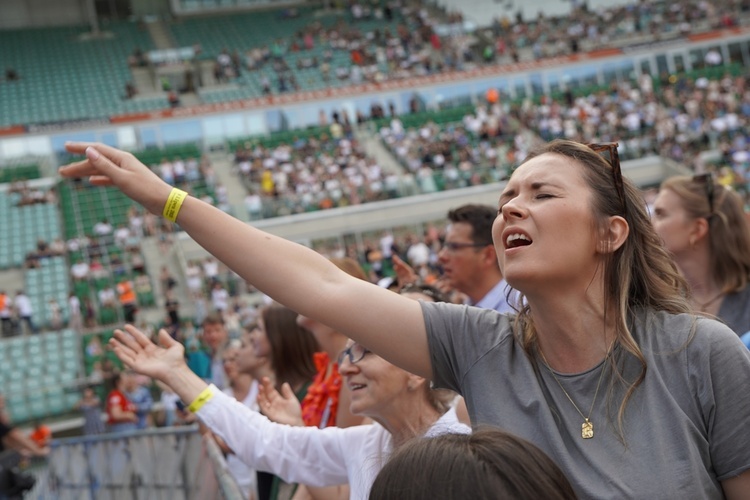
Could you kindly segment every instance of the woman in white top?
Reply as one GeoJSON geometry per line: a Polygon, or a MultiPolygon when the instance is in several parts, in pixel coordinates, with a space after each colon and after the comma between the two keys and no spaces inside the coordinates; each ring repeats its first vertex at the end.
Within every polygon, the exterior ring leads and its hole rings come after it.
{"type": "MultiPolygon", "coordinates": [[[[350,483],[350,499],[366,499],[373,481],[393,450],[416,436],[432,436],[444,433],[467,433],[471,429],[458,421],[455,412],[443,398],[440,392],[431,389],[428,381],[394,366],[359,344],[350,341],[338,360],[339,370],[351,392],[351,413],[371,417],[376,423],[345,428],[331,427],[325,428],[290,426],[273,422],[210,386],[210,398],[195,414],[248,466],[277,475],[289,483],[297,483],[320,487],[350,483]]],[[[112,344],[116,353],[125,364],[140,372],[161,380],[177,392],[184,401],[193,401],[204,396],[207,385],[187,368],[183,360],[183,347],[162,330],[160,334],[161,348],[156,346],[137,329],[128,325],[125,332],[117,329],[112,344]]],[[[416,299],[431,301],[431,297],[421,294],[409,294],[416,299]]]]}
{"type": "MultiPolygon", "coordinates": [[[[653,229],[637,188],[621,175],[616,144],[586,146],[568,141],[555,141],[532,153],[514,172],[500,195],[493,237],[501,269],[508,283],[522,294],[516,317],[465,306],[412,301],[346,275],[315,251],[255,229],[188,195],[175,220],[193,239],[260,290],[299,313],[327,324],[401,367],[463,394],[473,424],[492,424],[533,442],[558,463],[581,498],[657,498],[661,497],[744,498],[750,489],[750,404],[750,353],[730,329],[716,321],[694,317],[685,298],[686,284],[653,229]]],[[[63,177],[88,176],[93,184],[113,185],[154,213],[162,213],[173,189],[131,155],[102,144],[70,143],[65,147],[74,154],[86,154],[87,159],[60,169],[63,177]]],[[[183,397],[198,395],[198,382],[183,397]]]]}

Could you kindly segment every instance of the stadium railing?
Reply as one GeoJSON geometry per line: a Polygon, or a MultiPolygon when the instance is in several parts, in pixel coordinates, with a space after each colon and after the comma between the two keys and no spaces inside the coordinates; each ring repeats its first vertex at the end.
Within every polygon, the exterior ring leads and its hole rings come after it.
{"type": "Polygon", "coordinates": [[[203,438],[195,426],[157,429],[128,433],[70,438],[54,441],[46,468],[33,470],[38,480],[28,497],[42,500],[91,498],[102,499],[122,499],[143,498],[199,500],[240,500],[242,496],[236,483],[229,473],[223,456],[213,438],[203,438]]]}

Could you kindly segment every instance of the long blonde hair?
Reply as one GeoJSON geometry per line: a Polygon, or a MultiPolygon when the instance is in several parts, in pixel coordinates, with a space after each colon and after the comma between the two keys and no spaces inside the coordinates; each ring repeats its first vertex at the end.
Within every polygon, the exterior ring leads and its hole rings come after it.
{"type": "MultiPolygon", "coordinates": [[[[628,179],[623,178],[623,193],[618,193],[613,174],[613,167],[604,157],[585,145],[565,140],[556,140],[532,152],[524,161],[548,153],[560,155],[573,160],[583,168],[583,177],[592,191],[592,209],[595,221],[594,231],[604,230],[610,216],[621,216],[627,221],[629,228],[628,238],[618,249],[607,254],[603,270],[605,323],[609,314],[613,314],[616,331],[616,342],[639,361],[642,370],[634,381],[626,380],[613,356],[608,357],[615,376],[610,385],[610,396],[618,380],[627,388],[617,415],[617,421],[620,437],[624,441],[624,413],[628,401],[645,377],[647,368],[646,360],[638,344],[632,336],[628,320],[633,317],[638,309],[645,308],[672,313],[690,313],[690,307],[686,299],[687,284],[653,228],[638,189],[628,179]]],[[[516,317],[515,330],[524,349],[532,359],[538,349],[537,344],[538,340],[529,305],[521,298],[518,303],[522,304],[516,317]]]]}
{"type": "Polygon", "coordinates": [[[724,294],[742,291],[750,282],[750,227],[745,217],[742,200],[738,194],[709,179],[705,182],[712,182],[712,188],[709,192],[705,183],[688,176],[676,176],[665,180],[660,188],[669,190],[679,197],[681,205],[690,218],[704,218],[708,221],[709,227],[708,235],[711,260],[711,272],[724,294]]]}

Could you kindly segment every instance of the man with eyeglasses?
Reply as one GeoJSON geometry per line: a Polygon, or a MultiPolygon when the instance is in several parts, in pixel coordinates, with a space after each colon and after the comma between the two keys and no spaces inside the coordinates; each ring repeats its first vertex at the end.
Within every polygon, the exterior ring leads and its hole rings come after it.
{"type": "Polygon", "coordinates": [[[438,256],[443,272],[442,278],[449,287],[466,295],[469,304],[482,308],[495,310],[502,313],[513,312],[506,295],[510,290],[500,271],[492,238],[492,226],[497,214],[497,209],[487,205],[468,204],[449,211],[448,216],[450,223],[447,228],[444,242],[438,256]]]}

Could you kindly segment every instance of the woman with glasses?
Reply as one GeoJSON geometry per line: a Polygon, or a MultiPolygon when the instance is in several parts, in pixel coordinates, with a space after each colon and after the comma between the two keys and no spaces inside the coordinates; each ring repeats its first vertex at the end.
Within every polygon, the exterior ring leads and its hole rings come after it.
{"type": "Polygon", "coordinates": [[[695,311],[718,317],[740,336],[750,330],[750,227],[746,220],[741,197],[736,193],[715,182],[709,173],[692,177],[682,176],[669,178],[663,182],[654,204],[653,225],[686,280],[690,290],[690,303],[695,311]]]}
{"type": "MultiPolygon", "coordinates": [[[[162,330],[159,335],[163,348],[155,346],[137,329],[129,325],[118,333],[119,341],[113,341],[115,351],[125,363],[166,383],[186,402],[207,397],[207,403],[192,408],[200,419],[234,451],[248,466],[275,474],[287,481],[314,486],[332,486],[349,483],[351,499],[365,499],[376,476],[388,459],[392,451],[416,436],[431,436],[443,433],[465,433],[471,430],[458,421],[455,413],[442,398],[442,391],[431,390],[429,381],[394,366],[357,343],[350,341],[337,359],[340,374],[351,391],[350,409],[352,413],[369,417],[377,423],[343,428],[333,427],[325,428],[293,426],[276,423],[236,402],[193,374],[185,364],[182,357],[183,347],[162,330]]],[[[432,302],[432,296],[411,292],[406,296],[432,302]]]]}
{"type": "MultiPolygon", "coordinates": [[[[750,488],[750,390],[750,353],[730,329],[714,320],[694,316],[685,298],[686,284],[654,230],[637,188],[621,174],[615,143],[590,147],[568,141],[554,141],[533,152],[514,172],[500,194],[493,238],[500,266],[509,285],[520,292],[521,311],[512,316],[466,306],[412,301],[348,276],[314,251],[260,231],[166,184],[131,155],[100,144],[72,143],[65,146],[74,154],[86,154],[86,159],[60,169],[64,177],[88,176],[93,184],[114,185],[152,212],[176,221],[190,236],[254,286],[298,312],[333,327],[398,366],[464,395],[474,425],[492,424],[532,442],[557,462],[581,498],[742,498],[750,488]]],[[[171,358],[140,335],[134,340],[120,332],[119,355],[141,370],[151,370],[152,358],[171,358]]],[[[203,387],[195,380],[180,395],[198,407],[211,393],[198,397],[203,387]]],[[[172,385],[185,376],[162,373],[172,385]]]]}

